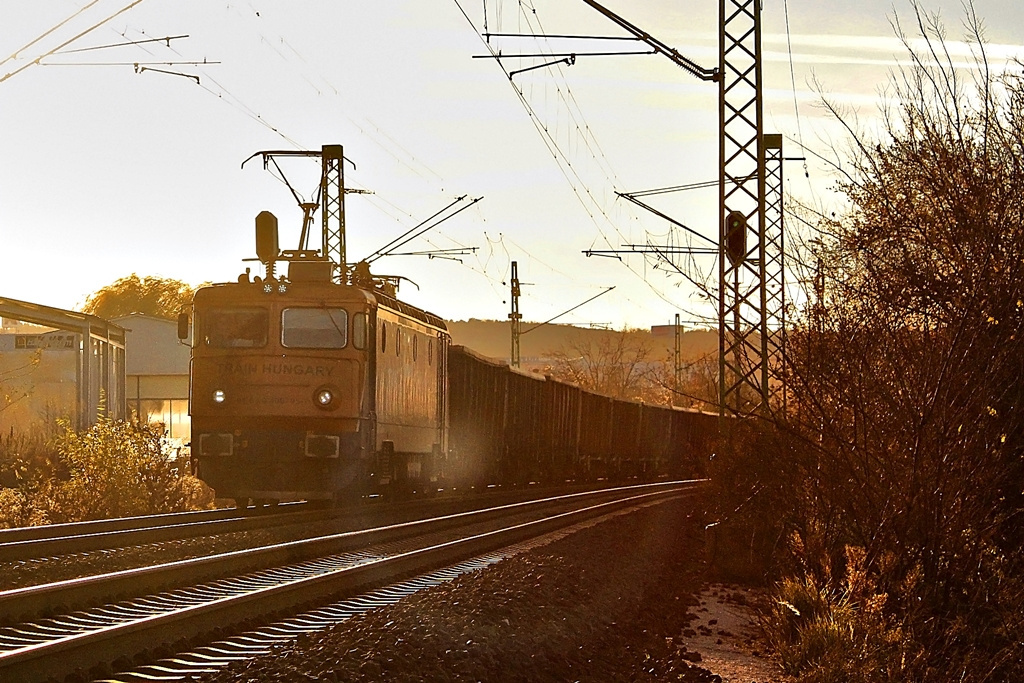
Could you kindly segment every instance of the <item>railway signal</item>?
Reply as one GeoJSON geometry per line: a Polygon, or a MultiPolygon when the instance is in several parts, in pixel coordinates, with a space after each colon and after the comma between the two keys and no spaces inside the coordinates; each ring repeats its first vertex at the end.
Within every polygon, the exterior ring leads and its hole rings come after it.
{"type": "Polygon", "coordinates": [[[747,251],[747,222],[746,217],[741,211],[730,211],[726,219],[725,252],[730,262],[734,265],[741,263],[744,259],[747,251]]]}

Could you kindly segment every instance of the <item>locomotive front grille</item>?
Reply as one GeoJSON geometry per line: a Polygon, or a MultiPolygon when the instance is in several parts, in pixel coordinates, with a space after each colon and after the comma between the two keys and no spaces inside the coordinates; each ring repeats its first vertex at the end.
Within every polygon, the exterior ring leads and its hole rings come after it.
{"type": "Polygon", "coordinates": [[[231,456],[233,453],[233,434],[229,432],[223,433],[205,433],[199,435],[199,455],[204,456],[231,456]]]}
{"type": "Polygon", "coordinates": [[[334,458],[339,457],[340,451],[340,440],[338,436],[334,435],[329,435],[307,434],[305,441],[305,455],[309,457],[334,458]]]}

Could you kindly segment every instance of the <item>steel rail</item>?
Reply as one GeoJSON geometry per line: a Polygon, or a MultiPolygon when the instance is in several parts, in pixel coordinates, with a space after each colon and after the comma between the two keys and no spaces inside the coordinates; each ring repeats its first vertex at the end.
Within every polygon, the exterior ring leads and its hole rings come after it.
{"type": "MultiPolygon", "coordinates": [[[[638,505],[632,508],[603,515],[481,555],[376,588],[275,621],[270,621],[251,630],[242,630],[227,637],[184,650],[139,666],[134,666],[104,679],[105,683],[151,683],[155,680],[185,681],[216,672],[232,663],[269,655],[275,647],[281,647],[305,635],[327,630],[355,616],[376,608],[391,605],[420,590],[447,582],[465,573],[484,568],[509,557],[570,535],[581,528],[646,506],[638,505]]],[[[663,501],[652,501],[647,505],[656,505],[663,501]]]]}
{"type": "Polygon", "coordinates": [[[0,618],[5,624],[33,618],[39,615],[85,608],[101,602],[111,602],[166,589],[171,586],[190,585],[248,571],[303,561],[320,556],[349,551],[372,544],[388,543],[411,536],[451,528],[472,519],[485,521],[556,501],[618,494],[624,491],[693,484],[689,482],[674,482],[663,484],[612,488],[505,504],[489,508],[452,513],[425,520],[411,520],[368,529],[347,531],[320,537],[284,542],[256,548],[240,550],[44,584],[0,591],[0,618]]]}
{"type": "Polygon", "coordinates": [[[142,517],[81,523],[95,526],[68,529],[71,525],[61,525],[48,534],[44,532],[39,538],[26,538],[22,540],[9,540],[0,535],[0,562],[9,562],[141,545],[177,540],[298,523],[325,517],[324,511],[284,512],[280,514],[243,515],[234,510],[219,510],[214,514],[189,518],[187,513],[168,515],[166,519],[156,519],[154,525],[116,527],[133,522],[137,525],[155,518],[142,517]],[[116,528],[104,530],[107,524],[116,528]]]}
{"type": "MultiPolygon", "coordinates": [[[[246,620],[347,592],[512,544],[588,517],[655,498],[678,494],[693,486],[678,484],[608,490],[595,494],[576,494],[537,502],[504,506],[473,513],[460,513],[435,520],[406,523],[380,530],[340,534],[323,539],[279,545],[264,551],[292,553],[304,543],[307,550],[319,545],[320,553],[330,552],[327,544],[360,538],[362,547],[375,534],[420,533],[449,530],[453,525],[489,521],[530,510],[542,518],[385,556],[374,556],[339,567],[314,567],[310,576],[296,576],[295,565],[244,578],[249,587],[229,596],[216,590],[224,581],[194,589],[209,596],[185,596],[184,603],[167,608],[168,595],[151,596],[128,606],[120,605],[61,617],[75,620],[85,631],[61,636],[61,622],[56,618],[39,623],[4,629],[14,648],[0,654],[0,679],[26,681],[65,676],[76,668],[138,652],[156,643],[176,641],[246,620]],[[547,512],[547,506],[584,503],[583,508],[565,512],[547,512]],[[125,608],[140,615],[125,616],[125,608]],[[164,611],[152,614],[152,605],[164,611]]],[[[116,593],[109,581],[135,581],[137,589],[143,576],[156,577],[151,570],[132,570],[112,575],[1,593],[0,611],[10,614],[8,607],[31,593],[54,598],[87,585],[116,593]]],[[[171,564],[161,569],[180,571],[188,566],[228,561],[217,557],[171,564]]],[[[319,564],[330,561],[321,554],[319,564]]],[[[174,583],[165,575],[160,581],[174,583]]],[[[228,553],[237,559],[241,553],[228,553]]]]}
{"type": "Polygon", "coordinates": [[[63,523],[5,529],[0,530],[0,545],[8,543],[24,541],[37,541],[53,538],[146,528],[194,522],[241,517],[243,513],[235,508],[219,508],[214,510],[207,510],[127,517],[110,519],[63,523]]]}
{"type": "MultiPolygon", "coordinates": [[[[250,508],[246,510],[230,508],[56,524],[0,530],[0,563],[54,557],[74,553],[82,553],[193,538],[210,535],[252,530],[348,515],[362,518],[385,512],[373,502],[353,508],[327,510],[320,508],[311,510],[306,502],[293,502],[267,508],[250,508]]],[[[449,504],[469,509],[479,505],[493,505],[496,491],[469,496],[444,497],[388,504],[387,512],[401,515],[432,514],[438,506],[449,504]]],[[[553,495],[557,492],[579,491],[579,487],[560,487],[548,491],[526,490],[502,492],[501,498],[506,501],[521,501],[539,493],[553,495]]]]}

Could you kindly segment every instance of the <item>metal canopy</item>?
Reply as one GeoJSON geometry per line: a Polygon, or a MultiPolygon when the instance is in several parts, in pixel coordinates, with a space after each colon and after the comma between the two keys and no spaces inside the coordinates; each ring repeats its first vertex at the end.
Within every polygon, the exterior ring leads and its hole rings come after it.
{"type": "Polygon", "coordinates": [[[79,337],[76,366],[76,394],[75,419],[77,429],[84,429],[92,425],[103,415],[113,419],[123,419],[126,414],[125,391],[125,328],[93,315],[8,298],[0,297],[0,316],[25,322],[76,333],[79,337]]]}

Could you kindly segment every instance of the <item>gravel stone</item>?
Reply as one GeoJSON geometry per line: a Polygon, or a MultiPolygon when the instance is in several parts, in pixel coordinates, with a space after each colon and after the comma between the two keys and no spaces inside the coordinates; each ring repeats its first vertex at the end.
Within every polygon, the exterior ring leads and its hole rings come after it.
{"type": "Polygon", "coordinates": [[[546,545],[417,593],[394,604],[367,612],[323,632],[311,634],[269,656],[245,661],[199,679],[205,683],[253,681],[551,681],[677,681],[683,683],[701,683],[722,679],[695,664],[701,656],[687,650],[683,632],[695,617],[690,612],[705,581],[699,520],[688,501],[674,501],[611,519],[546,545]]]}

